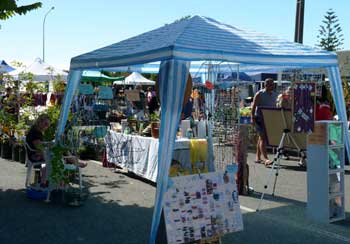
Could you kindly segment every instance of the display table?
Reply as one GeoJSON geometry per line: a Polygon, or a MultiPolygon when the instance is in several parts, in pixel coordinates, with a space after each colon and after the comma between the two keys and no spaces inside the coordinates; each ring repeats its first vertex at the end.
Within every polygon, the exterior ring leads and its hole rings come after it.
{"type": "MultiPolygon", "coordinates": [[[[158,167],[158,154],[159,140],[151,137],[145,137],[134,135],[128,135],[109,130],[105,138],[107,162],[115,164],[151,181],[156,182],[158,167]]],[[[190,153],[190,140],[186,138],[182,138],[177,140],[176,139],[173,158],[177,160],[181,163],[182,167],[191,172],[190,153]]]]}

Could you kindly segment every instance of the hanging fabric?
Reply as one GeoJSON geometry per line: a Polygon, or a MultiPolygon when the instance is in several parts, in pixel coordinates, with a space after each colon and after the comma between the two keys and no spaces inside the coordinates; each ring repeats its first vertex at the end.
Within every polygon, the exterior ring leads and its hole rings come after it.
{"type": "Polygon", "coordinates": [[[158,156],[157,190],[152,221],[152,226],[150,240],[151,244],[155,243],[159,223],[162,210],[163,196],[167,188],[169,170],[172,159],[175,140],[183,102],[185,87],[189,71],[189,62],[174,60],[167,61],[163,61],[160,66],[159,77],[160,96],[161,104],[161,123],[158,156]],[[174,98],[169,101],[168,97],[174,98]]]}

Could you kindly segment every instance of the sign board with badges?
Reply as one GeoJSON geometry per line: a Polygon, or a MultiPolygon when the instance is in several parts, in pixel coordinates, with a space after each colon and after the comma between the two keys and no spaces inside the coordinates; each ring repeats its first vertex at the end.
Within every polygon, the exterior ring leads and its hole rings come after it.
{"type": "Polygon", "coordinates": [[[168,243],[186,243],[210,238],[232,232],[243,230],[243,225],[234,173],[214,172],[210,173],[199,174],[170,178],[167,191],[164,196],[164,202],[163,207],[165,219],[168,243]]]}

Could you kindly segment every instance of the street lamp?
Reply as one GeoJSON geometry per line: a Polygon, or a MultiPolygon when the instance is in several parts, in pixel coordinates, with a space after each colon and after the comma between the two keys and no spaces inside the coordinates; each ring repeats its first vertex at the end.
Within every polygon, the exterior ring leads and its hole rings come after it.
{"type": "Polygon", "coordinates": [[[42,59],[44,63],[45,61],[45,23],[47,15],[53,10],[54,10],[54,6],[53,5],[45,15],[43,21],[43,45],[42,49],[43,48],[42,52],[43,54],[42,59]]]}

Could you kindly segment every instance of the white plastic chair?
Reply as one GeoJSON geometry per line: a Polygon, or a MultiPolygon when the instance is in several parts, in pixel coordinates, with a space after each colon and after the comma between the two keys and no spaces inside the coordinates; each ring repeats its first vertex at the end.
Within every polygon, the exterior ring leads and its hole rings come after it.
{"type": "Polygon", "coordinates": [[[30,160],[28,155],[29,151],[33,152],[37,152],[39,150],[36,150],[30,147],[26,141],[24,139],[25,145],[25,165],[27,166],[27,170],[25,183],[25,187],[28,187],[31,177],[34,166],[40,165],[45,164],[47,163],[45,161],[33,162],[30,160]]]}

